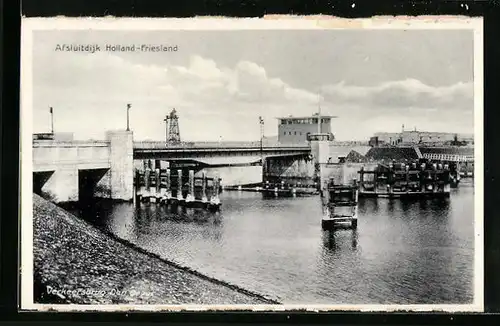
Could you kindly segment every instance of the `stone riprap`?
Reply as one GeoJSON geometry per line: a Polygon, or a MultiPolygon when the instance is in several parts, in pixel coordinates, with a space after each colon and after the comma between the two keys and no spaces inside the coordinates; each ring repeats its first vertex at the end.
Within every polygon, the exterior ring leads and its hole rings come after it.
{"type": "Polygon", "coordinates": [[[271,304],[276,302],[226,283],[201,275],[149,254],[111,237],[52,203],[34,194],[33,198],[34,234],[33,252],[34,257],[35,303],[111,304],[208,304],[212,305],[231,304],[271,304]]]}

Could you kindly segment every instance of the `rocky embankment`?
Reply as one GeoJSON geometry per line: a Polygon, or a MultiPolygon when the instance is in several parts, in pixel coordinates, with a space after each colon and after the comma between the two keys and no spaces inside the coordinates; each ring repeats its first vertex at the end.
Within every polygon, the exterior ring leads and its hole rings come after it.
{"type": "Polygon", "coordinates": [[[208,304],[212,305],[233,304],[271,304],[276,303],[261,296],[183,268],[148,253],[142,252],[103,233],[84,221],[65,211],[59,207],[34,194],[33,198],[34,234],[33,252],[34,256],[35,303],[111,304],[208,304]]]}

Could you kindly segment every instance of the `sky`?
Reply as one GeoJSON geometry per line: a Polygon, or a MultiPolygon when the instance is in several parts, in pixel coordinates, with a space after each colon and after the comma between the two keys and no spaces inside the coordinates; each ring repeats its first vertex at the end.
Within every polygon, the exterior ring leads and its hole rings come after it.
{"type": "Polygon", "coordinates": [[[33,132],[50,132],[49,106],[54,108],[54,127],[56,132],[74,132],[77,139],[103,139],[106,130],[126,128],[126,104],[131,103],[130,124],[135,140],[165,140],[165,116],[175,107],[178,113],[181,139],[185,141],[258,140],[260,136],[259,115],[264,119],[266,136],[277,135],[277,117],[307,115],[317,112],[319,103],[322,113],[338,116],[332,123],[333,132],[338,140],[366,140],[377,131],[398,132],[403,124],[410,129],[463,133],[473,133],[473,33],[469,30],[288,30],[180,31],[73,31],[55,30],[33,32],[33,132]],[[99,44],[102,51],[106,45],[144,44],[177,46],[177,52],[130,53],[103,51],[93,53],[55,51],[58,44],[99,44]]]}

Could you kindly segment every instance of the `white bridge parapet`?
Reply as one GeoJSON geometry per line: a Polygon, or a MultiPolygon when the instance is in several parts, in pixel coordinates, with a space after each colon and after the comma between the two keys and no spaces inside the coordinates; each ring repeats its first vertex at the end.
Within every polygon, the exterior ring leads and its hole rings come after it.
{"type": "Polygon", "coordinates": [[[62,166],[75,166],[79,169],[104,169],[110,167],[110,141],[49,141],[43,140],[41,141],[33,141],[33,172],[49,171],[53,171],[62,166]]]}

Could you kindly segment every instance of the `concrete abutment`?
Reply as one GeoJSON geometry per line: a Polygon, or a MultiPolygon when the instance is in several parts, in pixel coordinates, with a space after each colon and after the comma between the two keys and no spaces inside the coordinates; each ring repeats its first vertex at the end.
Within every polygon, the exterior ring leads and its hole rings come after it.
{"type": "Polygon", "coordinates": [[[110,168],[109,172],[110,184],[110,194],[112,199],[123,200],[128,201],[133,199],[133,175],[134,171],[133,150],[133,131],[109,131],[107,134],[107,139],[110,143],[110,168]]]}

